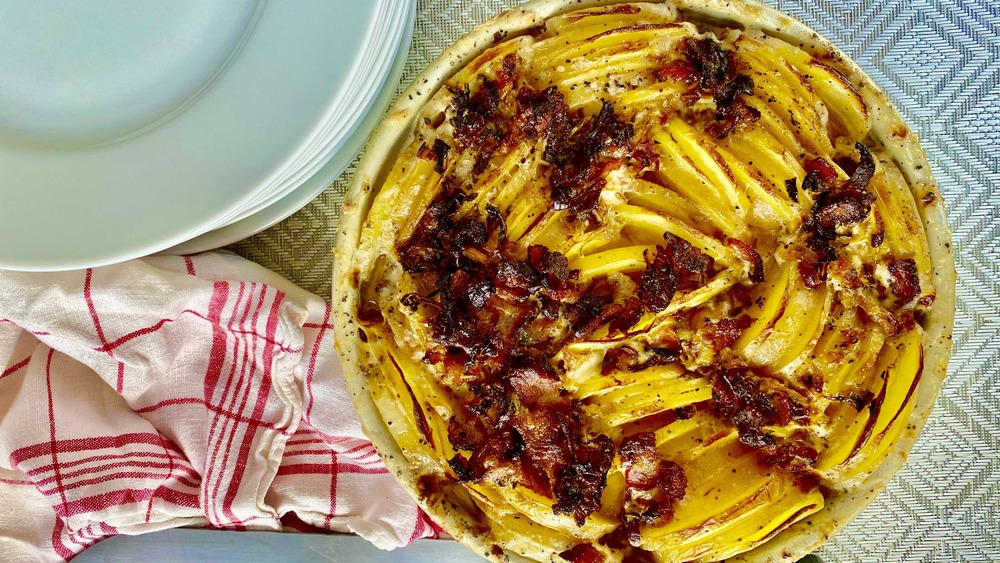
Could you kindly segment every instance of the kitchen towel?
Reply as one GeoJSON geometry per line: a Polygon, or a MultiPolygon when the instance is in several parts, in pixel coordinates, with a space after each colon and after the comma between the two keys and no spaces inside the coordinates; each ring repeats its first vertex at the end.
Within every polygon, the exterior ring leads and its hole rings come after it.
{"type": "Polygon", "coordinates": [[[99,540],[115,534],[135,534],[179,526],[206,526],[239,530],[355,532],[382,548],[398,547],[438,532],[389,474],[361,430],[342,379],[327,303],[258,265],[228,253],[210,253],[189,257],[152,257],[107,267],[64,273],[0,273],[0,508],[0,553],[4,561],[67,560],[99,540]]]}

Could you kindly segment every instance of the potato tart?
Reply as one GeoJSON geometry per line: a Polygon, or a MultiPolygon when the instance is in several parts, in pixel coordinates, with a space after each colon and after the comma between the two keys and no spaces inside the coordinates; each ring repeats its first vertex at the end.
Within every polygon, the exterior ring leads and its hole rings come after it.
{"type": "Polygon", "coordinates": [[[765,6],[745,1],[562,2],[542,0],[501,15],[458,42],[416,81],[374,137],[345,204],[334,269],[337,340],[361,422],[391,471],[443,528],[487,558],[561,561],[795,559],[813,549],[864,507],[900,466],[930,410],[945,373],[954,307],[954,266],[941,198],[919,144],[880,90],[856,66],[811,30],[765,6]]]}

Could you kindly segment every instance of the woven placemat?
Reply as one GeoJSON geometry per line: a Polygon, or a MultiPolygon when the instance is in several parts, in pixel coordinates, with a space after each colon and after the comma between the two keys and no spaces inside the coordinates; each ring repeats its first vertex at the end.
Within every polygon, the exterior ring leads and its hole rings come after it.
{"type": "MultiPolygon", "coordinates": [[[[1000,191],[1000,134],[1000,7],[995,0],[781,0],[771,3],[820,32],[848,53],[886,90],[908,123],[919,133],[945,197],[956,250],[959,279],[954,353],[946,382],[934,412],[906,465],[883,494],[842,532],[817,553],[824,561],[1000,561],[1000,342],[1000,191]]],[[[307,289],[329,299],[334,236],[344,195],[355,165],[311,204],[278,225],[229,248],[287,277],[307,289]]],[[[414,36],[399,92],[453,40],[490,16],[518,3],[510,0],[419,0],[414,36]]]]}

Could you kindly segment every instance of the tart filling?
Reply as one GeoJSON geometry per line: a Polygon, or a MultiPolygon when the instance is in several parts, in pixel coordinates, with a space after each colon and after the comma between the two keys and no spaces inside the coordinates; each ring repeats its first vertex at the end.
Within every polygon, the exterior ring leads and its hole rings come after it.
{"type": "Polygon", "coordinates": [[[751,550],[865,480],[883,461],[909,423],[923,369],[926,314],[936,299],[935,274],[921,209],[936,202],[933,187],[917,197],[903,170],[872,134],[873,108],[833,63],[765,33],[692,23],[670,4],[625,4],[559,14],[518,37],[504,37],[448,79],[421,109],[411,141],[401,149],[368,213],[352,264],[359,298],[354,312],[368,392],[428,510],[463,513],[497,544],[492,553],[585,562],[647,555],[659,561],[718,560],[751,550]]]}

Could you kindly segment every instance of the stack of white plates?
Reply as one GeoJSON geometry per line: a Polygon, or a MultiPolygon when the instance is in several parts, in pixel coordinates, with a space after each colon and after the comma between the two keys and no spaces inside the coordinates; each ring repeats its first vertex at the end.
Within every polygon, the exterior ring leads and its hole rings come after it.
{"type": "Polygon", "coordinates": [[[331,183],[357,153],[391,96],[404,63],[413,25],[416,0],[170,0],[81,0],[70,3],[0,0],[0,230],[0,270],[62,270],[103,265],[162,251],[195,252],[227,244],[250,235],[295,212],[331,183]]]}

